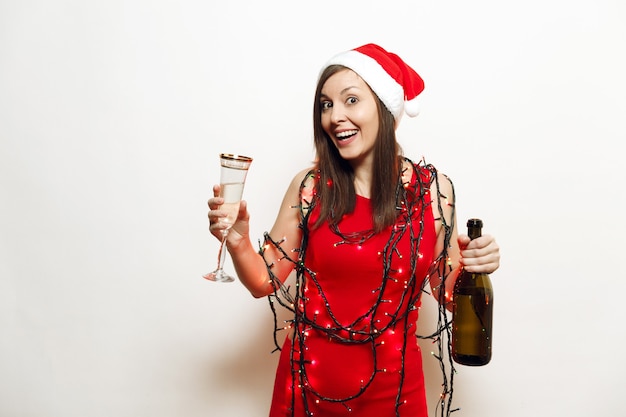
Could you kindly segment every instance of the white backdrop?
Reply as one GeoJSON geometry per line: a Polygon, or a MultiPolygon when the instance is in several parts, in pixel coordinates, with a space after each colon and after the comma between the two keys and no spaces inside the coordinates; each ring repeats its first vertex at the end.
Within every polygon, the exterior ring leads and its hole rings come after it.
{"type": "MultiPolygon", "coordinates": [[[[0,417],[132,417],[267,416],[277,355],[272,352],[272,316],[265,300],[253,300],[240,284],[214,284],[200,277],[216,264],[217,242],[207,231],[206,202],[219,175],[217,153],[224,151],[254,156],[245,193],[252,215],[252,235],[259,239],[270,226],[289,178],[313,159],[311,118],[313,91],[319,66],[334,53],[373,41],[397,53],[417,69],[426,81],[420,117],[403,119],[398,135],[408,157],[428,160],[452,178],[457,188],[459,222],[474,216],[483,218],[486,232],[495,235],[502,248],[502,268],[493,275],[496,301],[493,362],[482,368],[459,367],[454,393],[460,417],[497,417],[623,415],[625,313],[620,296],[626,291],[622,245],[625,172],[621,152],[626,135],[625,4],[619,0],[531,0],[523,2],[440,0],[384,1],[167,1],[0,0],[0,417]]],[[[430,404],[434,407],[439,391],[439,370],[424,345],[430,404]]],[[[425,303],[419,324],[426,330],[434,318],[434,305],[425,303]]]]}

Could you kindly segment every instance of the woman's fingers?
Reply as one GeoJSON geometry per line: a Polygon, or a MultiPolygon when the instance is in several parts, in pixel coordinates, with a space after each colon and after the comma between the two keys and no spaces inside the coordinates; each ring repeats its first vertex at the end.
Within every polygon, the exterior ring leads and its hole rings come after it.
{"type": "Polygon", "coordinates": [[[213,197],[208,200],[207,203],[209,209],[208,214],[209,225],[209,229],[213,234],[219,238],[222,230],[226,229],[227,225],[221,220],[227,216],[220,208],[224,202],[224,199],[220,195],[221,187],[217,184],[213,186],[213,197]]]}
{"type": "Polygon", "coordinates": [[[490,273],[496,270],[499,266],[500,254],[498,245],[493,237],[489,235],[484,235],[471,241],[467,245],[461,252],[461,261],[466,270],[471,272],[490,273]]]}

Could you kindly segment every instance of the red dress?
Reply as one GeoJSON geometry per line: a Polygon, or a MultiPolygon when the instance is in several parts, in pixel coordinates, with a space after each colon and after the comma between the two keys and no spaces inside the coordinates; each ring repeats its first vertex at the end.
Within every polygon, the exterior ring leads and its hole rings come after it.
{"type": "MultiPolygon", "coordinates": [[[[415,192],[409,193],[395,225],[378,234],[368,233],[372,226],[372,211],[369,199],[358,196],[354,211],[344,217],[334,229],[324,222],[321,227],[309,229],[304,260],[306,278],[297,303],[294,337],[285,339],[277,370],[270,417],[347,416],[370,417],[427,417],[421,353],[417,343],[415,326],[418,316],[419,294],[432,261],[436,237],[429,193],[430,174],[421,166],[420,176],[414,175],[410,185],[415,192]]],[[[304,222],[312,226],[319,214],[319,207],[313,206],[310,218],[304,222]]]]}

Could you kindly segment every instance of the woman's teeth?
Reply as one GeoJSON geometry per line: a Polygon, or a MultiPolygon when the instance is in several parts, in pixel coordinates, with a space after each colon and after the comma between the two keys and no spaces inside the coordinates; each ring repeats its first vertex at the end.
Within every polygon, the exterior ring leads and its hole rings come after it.
{"type": "Polygon", "coordinates": [[[347,131],[344,131],[336,134],[336,137],[340,140],[344,140],[358,133],[358,130],[351,130],[347,131]]]}

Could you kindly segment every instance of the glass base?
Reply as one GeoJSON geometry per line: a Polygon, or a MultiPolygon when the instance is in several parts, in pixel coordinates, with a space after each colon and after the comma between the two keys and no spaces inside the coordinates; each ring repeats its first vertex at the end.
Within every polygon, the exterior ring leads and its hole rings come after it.
{"type": "Polygon", "coordinates": [[[231,276],[220,269],[214,271],[204,275],[202,277],[210,281],[219,282],[233,282],[235,279],[231,276]]]}

